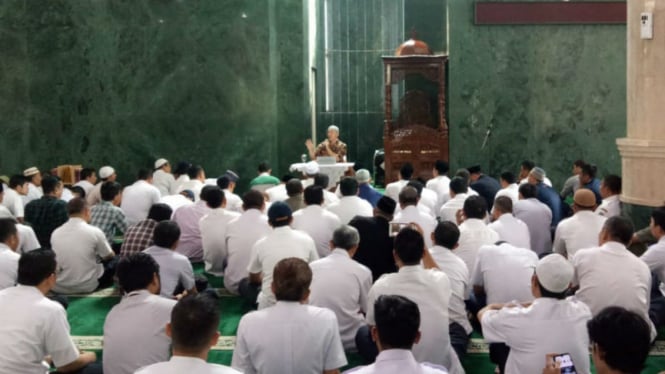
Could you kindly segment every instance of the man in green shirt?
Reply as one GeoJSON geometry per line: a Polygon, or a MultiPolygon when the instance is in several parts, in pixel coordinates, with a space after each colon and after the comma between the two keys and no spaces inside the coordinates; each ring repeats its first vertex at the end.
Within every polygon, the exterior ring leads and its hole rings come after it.
{"type": "Polygon", "coordinates": [[[250,187],[261,186],[275,186],[280,184],[280,180],[277,178],[271,175],[272,170],[271,169],[267,162],[263,162],[258,165],[258,171],[259,175],[253,179],[250,183],[250,187]]]}

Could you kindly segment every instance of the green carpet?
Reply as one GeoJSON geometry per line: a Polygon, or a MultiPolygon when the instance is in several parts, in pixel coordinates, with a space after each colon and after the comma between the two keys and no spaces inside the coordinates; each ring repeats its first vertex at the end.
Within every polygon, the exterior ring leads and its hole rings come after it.
{"type": "MultiPolygon", "coordinates": [[[[80,349],[97,351],[101,360],[103,328],[104,321],[107,313],[120,299],[114,289],[106,289],[87,296],[70,297],[70,304],[67,311],[72,335],[80,349]]],[[[219,327],[222,337],[217,345],[211,350],[208,361],[228,365],[231,361],[237,328],[240,318],[251,309],[238,297],[226,295],[219,298],[219,304],[222,316],[219,327]]],[[[461,361],[467,373],[494,373],[494,365],[490,362],[486,344],[482,340],[482,336],[474,331],[468,355],[461,361]]],[[[665,369],[665,330],[661,330],[657,342],[647,362],[647,368],[642,372],[648,374],[656,374],[665,369]]],[[[357,354],[347,353],[348,366],[344,369],[361,365],[362,361],[357,354]]],[[[222,279],[206,274],[213,288],[223,288],[222,279]]],[[[195,265],[195,272],[200,274],[204,272],[201,265],[195,265]]]]}

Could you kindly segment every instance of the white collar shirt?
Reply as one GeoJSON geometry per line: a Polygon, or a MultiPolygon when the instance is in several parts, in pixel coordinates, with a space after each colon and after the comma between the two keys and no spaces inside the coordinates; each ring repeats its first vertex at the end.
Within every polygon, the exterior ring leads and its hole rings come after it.
{"type": "Polygon", "coordinates": [[[153,184],[159,191],[161,196],[165,196],[177,193],[175,187],[176,182],[174,176],[170,173],[168,173],[161,169],[158,169],[153,174],[153,184]]]}
{"type": "Polygon", "coordinates": [[[86,200],[89,206],[93,206],[101,202],[101,187],[104,181],[100,181],[91,189],[89,193],[86,193],[86,200]]]}
{"type": "Polygon", "coordinates": [[[172,191],[171,189],[171,194],[175,194],[179,193],[184,189],[181,189],[182,185],[190,180],[189,176],[185,174],[182,175],[178,176],[179,177],[175,179],[175,181],[172,191]]]}
{"type": "Polygon", "coordinates": [[[197,179],[192,179],[194,180],[188,180],[179,185],[177,192],[178,193],[179,193],[185,190],[189,190],[193,192],[195,200],[197,203],[200,199],[200,193],[203,187],[204,187],[204,183],[201,181],[197,179]]]}
{"type": "Polygon", "coordinates": [[[500,310],[490,310],[484,314],[481,322],[483,330],[484,339],[491,343],[505,343],[510,349],[505,369],[505,374],[540,373],[543,369],[543,361],[546,355],[552,353],[569,353],[575,365],[577,372],[581,374],[590,374],[589,347],[589,340],[586,325],[588,320],[592,318],[589,308],[584,303],[570,299],[564,300],[559,300],[551,298],[537,298],[529,307],[515,306],[504,307],[500,310]]]}
{"type": "Polygon", "coordinates": [[[409,374],[444,374],[449,372],[444,367],[427,363],[418,363],[410,350],[400,349],[389,349],[380,352],[373,364],[359,367],[345,371],[344,374],[409,374]]]}
{"type": "Polygon", "coordinates": [[[76,183],[74,186],[81,187],[84,191],[86,195],[87,196],[94,187],[95,185],[84,179],[76,183]]]}
{"type": "Polygon", "coordinates": [[[4,189],[4,195],[2,201],[2,205],[6,207],[14,217],[19,218],[24,218],[24,203],[20,194],[13,189],[6,187],[4,189]]]}
{"type": "MultiPolygon", "coordinates": [[[[436,217],[433,212],[435,211],[429,207],[422,202],[422,200],[420,200],[416,206],[420,212],[421,212],[429,216],[433,219],[437,218],[436,217]]],[[[394,215],[396,215],[401,212],[401,208],[399,204],[397,204],[395,210],[394,215]]]]}
{"type": "MultiPolygon", "coordinates": [[[[442,206],[450,200],[451,200],[450,191],[448,190],[441,196],[438,202],[438,208],[437,212],[439,212],[442,206]]],[[[471,196],[479,196],[477,192],[470,187],[468,187],[466,195],[471,196]]]]}
{"type": "Polygon", "coordinates": [[[641,258],[647,265],[652,273],[655,273],[660,281],[660,289],[661,293],[665,296],[665,236],[662,236],[657,243],[649,247],[646,252],[642,254],[641,258]]]}
{"type": "Polygon", "coordinates": [[[195,283],[192,265],[186,257],[170,249],[157,246],[152,246],[143,251],[152,256],[155,261],[159,264],[161,289],[161,295],[168,298],[172,298],[175,290],[179,284],[186,290],[190,290],[195,287],[195,283]]]}
{"type": "Polygon", "coordinates": [[[441,176],[441,175],[431,179],[426,183],[426,187],[436,192],[439,200],[444,194],[449,193],[450,178],[445,175],[441,176]]]}
{"type": "Polygon", "coordinates": [[[25,202],[24,207],[29,202],[40,198],[43,196],[43,192],[42,187],[39,187],[30,182],[29,184],[28,182],[28,190],[27,195],[23,196],[24,204],[25,202]]]}
{"type": "Polygon", "coordinates": [[[575,269],[574,285],[579,285],[575,297],[589,306],[593,315],[597,315],[601,310],[609,306],[620,306],[638,313],[650,324],[652,331],[652,338],[655,338],[655,328],[649,319],[648,310],[650,305],[651,273],[645,262],[633,254],[621,243],[610,241],[599,247],[580,249],[572,258],[572,263],[575,269]]]}
{"type": "Polygon", "coordinates": [[[529,230],[531,242],[530,248],[538,254],[541,254],[552,250],[552,245],[551,222],[552,217],[552,213],[550,208],[535,198],[519,200],[513,207],[513,213],[516,218],[526,223],[529,230]]]}
{"type": "Polygon", "coordinates": [[[340,219],[333,213],[324,209],[318,205],[309,205],[293,213],[293,221],[291,226],[295,229],[307,233],[315,242],[319,257],[324,257],[331,253],[330,244],[334,231],[341,226],[340,219]]]}
{"type": "Polygon", "coordinates": [[[64,308],[59,304],[47,298],[35,287],[19,285],[0,291],[0,321],[0,373],[24,374],[47,373],[48,369],[42,364],[44,357],[50,355],[56,367],[62,367],[75,361],[80,355],[69,334],[70,328],[64,308]]]}
{"type": "Polygon", "coordinates": [[[434,217],[424,213],[415,206],[411,205],[407,206],[394,216],[393,222],[400,223],[416,223],[422,228],[424,241],[427,248],[431,247],[433,244],[431,238],[431,233],[436,229],[436,221],[434,217]]]}
{"type": "Polygon", "coordinates": [[[247,268],[251,257],[252,248],[257,241],[263,238],[272,232],[272,230],[267,221],[267,217],[257,209],[251,209],[242,213],[241,216],[229,222],[226,231],[227,265],[224,271],[224,285],[227,290],[237,295],[239,282],[248,276],[247,268]]]}
{"type": "Polygon", "coordinates": [[[122,195],[122,200],[120,208],[124,211],[127,221],[129,227],[141,221],[146,219],[149,211],[152,205],[160,202],[161,196],[160,192],[156,187],[144,180],[139,180],[124,189],[122,195]]]}
{"type": "Polygon", "coordinates": [[[226,262],[227,254],[226,235],[228,223],[241,215],[238,213],[229,211],[223,208],[212,209],[199,222],[199,228],[201,235],[204,262],[206,272],[218,276],[222,276],[226,262]]]}
{"type": "Polygon", "coordinates": [[[505,196],[511,199],[514,205],[518,200],[519,198],[519,185],[515,183],[513,183],[504,188],[503,188],[496,193],[495,198],[495,199],[502,196],[505,196]]]}
{"type": "Polygon", "coordinates": [[[202,240],[199,225],[199,221],[211,210],[203,200],[199,200],[195,204],[184,206],[175,211],[173,215],[173,219],[178,225],[181,231],[181,235],[179,241],[176,251],[186,256],[194,262],[198,262],[202,261],[203,257],[202,240]]]}
{"type": "Polygon", "coordinates": [[[449,305],[449,315],[451,323],[455,322],[462,326],[468,335],[472,332],[472,327],[467,316],[465,302],[469,297],[471,288],[469,272],[465,263],[449,249],[441,246],[435,245],[429,250],[432,257],[438,266],[449,278],[452,293],[449,305]]]}
{"type": "Polygon", "coordinates": [[[20,255],[14,251],[4,243],[0,243],[0,290],[10,287],[13,287],[16,283],[18,267],[18,262],[20,255]]]}
{"type": "Polygon", "coordinates": [[[323,190],[324,198],[323,206],[326,207],[330,205],[339,201],[340,199],[336,194],[327,190],[323,190]]]}
{"type": "Polygon", "coordinates": [[[408,184],[408,180],[401,180],[400,178],[400,180],[390,183],[386,186],[385,192],[385,196],[387,196],[391,198],[396,202],[400,201],[398,199],[400,191],[408,184]]]}
{"type": "Polygon", "coordinates": [[[619,195],[613,195],[603,199],[601,204],[595,211],[595,213],[607,218],[620,215],[621,213],[621,203],[619,195]]]}
{"type": "MultiPolygon", "coordinates": [[[[545,177],[543,181],[544,184],[550,187],[552,187],[552,183],[550,179],[547,177],[545,177]]],[[[524,179],[520,180],[519,185],[522,185],[528,183],[528,177],[526,178],[522,178],[524,179]]]]}
{"type": "Polygon", "coordinates": [[[186,197],[180,194],[175,194],[173,195],[164,196],[160,199],[160,203],[163,203],[169,206],[172,210],[173,213],[181,207],[191,205],[195,203],[186,197]]]}
{"type": "Polygon", "coordinates": [[[226,209],[235,212],[240,213],[244,210],[242,209],[243,203],[242,198],[238,196],[238,195],[227,189],[223,190],[226,202],[226,209]]]}
{"type": "Polygon", "coordinates": [[[488,227],[496,231],[499,236],[499,240],[504,241],[520,248],[531,248],[531,242],[529,230],[527,224],[516,218],[511,213],[507,213],[501,215],[498,219],[488,225],[488,227]]]}
{"type": "Polygon", "coordinates": [[[598,246],[598,241],[599,235],[606,220],[606,218],[591,211],[582,210],[576,213],[572,216],[561,221],[556,228],[553,246],[553,251],[569,258],[573,256],[579,249],[594,247],[598,246]]]}
{"type": "Polygon", "coordinates": [[[159,363],[148,366],[136,371],[136,374],[181,374],[185,373],[196,374],[241,374],[241,373],[229,367],[221,365],[208,363],[206,361],[199,358],[180,356],[174,356],[168,361],[159,363]]]}
{"type": "Polygon", "coordinates": [[[484,245],[492,245],[499,241],[499,235],[485,224],[481,219],[466,219],[459,227],[460,235],[458,247],[454,250],[454,254],[461,258],[465,263],[470,274],[472,274],[474,269],[479,248],[484,245]]]}
{"type": "Polygon", "coordinates": [[[132,374],[141,367],[168,360],[170,356],[171,340],[166,334],[165,329],[176,301],[152,294],[145,289],[128,293],[109,312],[104,323],[104,331],[103,368],[104,372],[118,374],[132,374]]]}
{"type": "Polygon", "coordinates": [[[37,249],[41,248],[41,246],[32,227],[23,224],[17,223],[16,226],[19,238],[19,244],[16,252],[21,254],[37,249]]]}
{"type": "Polygon", "coordinates": [[[367,297],[372,284],[372,274],[370,270],[352,259],[346,250],[337,248],[327,257],[315,261],[310,264],[313,276],[310,288],[311,292],[309,300],[311,305],[331,309],[336,314],[343,346],[345,350],[356,351],[355,338],[357,330],[365,324],[365,319],[362,313],[367,310],[367,297]]]}
{"type": "Polygon", "coordinates": [[[456,215],[458,211],[462,209],[465,201],[470,195],[466,193],[460,193],[453,198],[444,203],[439,211],[439,216],[442,221],[447,221],[457,223],[456,215]]]}
{"type": "Polygon", "coordinates": [[[316,249],[315,243],[306,233],[295,230],[288,226],[273,228],[273,231],[265,237],[261,239],[253,246],[247,271],[255,274],[262,273],[262,286],[257,300],[259,309],[263,309],[275,304],[276,300],[271,288],[273,270],[276,264],[283,259],[291,257],[299,258],[309,263],[319,258],[316,249]]]}
{"type": "Polygon", "coordinates": [[[499,245],[490,245],[482,246],[479,250],[476,264],[471,276],[471,283],[475,286],[482,286],[487,296],[487,304],[498,303],[505,303],[513,301],[526,302],[533,300],[531,289],[531,279],[538,261],[538,256],[531,250],[513,246],[507,243],[503,243],[499,245]]]}
{"type": "Polygon", "coordinates": [[[368,325],[375,325],[374,312],[374,302],[382,295],[397,295],[407,297],[419,306],[421,320],[420,327],[421,337],[420,342],[413,347],[413,354],[418,362],[430,362],[434,364],[445,366],[452,373],[464,373],[461,365],[450,343],[449,330],[449,305],[452,292],[449,278],[444,272],[437,270],[426,270],[420,265],[402,266],[397,273],[385,274],[376,281],[370,290],[368,298],[368,309],[366,317],[368,325]]]}
{"type": "Polygon", "coordinates": [[[266,194],[267,193],[269,197],[269,201],[275,203],[273,202],[283,201],[287,199],[289,197],[286,190],[285,184],[280,184],[278,185],[270,188],[266,190],[266,194]]]}
{"type": "Polygon", "coordinates": [[[54,288],[55,292],[67,294],[93,292],[98,286],[98,279],[105,272],[100,260],[112,256],[113,252],[102,230],[87,223],[82,218],[70,218],[67,222],[53,231],[51,238],[52,249],[56,254],[58,265],[56,284],[54,288]]]}
{"type": "Polygon", "coordinates": [[[373,214],[373,208],[371,204],[357,196],[343,196],[338,202],[330,204],[326,209],[335,214],[339,219],[342,224],[348,224],[354,216],[358,216],[371,217],[373,214]]]}
{"type": "Polygon", "coordinates": [[[438,202],[438,196],[436,192],[432,190],[427,188],[423,188],[419,202],[421,204],[427,207],[431,211],[433,212],[438,202]]]}
{"type": "Polygon", "coordinates": [[[232,367],[246,374],[262,373],[281,374],[320,374],[326,370],[339,369],[347,363],[341,341],[335,314],[328,309],[292,302],[279,301],[275,306],[247,314],[240,319],[232,362],[232,367]]]}

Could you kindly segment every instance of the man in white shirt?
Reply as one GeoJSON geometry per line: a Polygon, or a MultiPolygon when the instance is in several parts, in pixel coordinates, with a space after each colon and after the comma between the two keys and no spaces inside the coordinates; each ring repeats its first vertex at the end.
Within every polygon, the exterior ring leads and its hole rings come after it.
{"type": "MultiPolygon", "coordinates": [[[[406,186],[415,188],[418,194],[418,202],[416,206],[418,210],[424,213],[433,218],[435,218],[435,208],[438,204],[438,197],[435,192],[424,187],[423,183],[417,180],[413,180],[408,182],[406,186]]],[[[398,205],[394,214],[397,215],[401,212],[401,207],[398,205]]]]}
{"type": "Polygon", "coordinates": [[[449,373],[444,367],[426,363],[417,362],[412,352],[413,346],[418,344],[421,338],[420,323],[420,312],[417,304],[405,297],[394,295],[381,295],[374,304],[374,310],[376,325],[371,329],[372,338],[376,343],[379,353],[374,363],[368,366],[358,367],[345,371],[345,373],[364,374],[405,374],[409,373],[430,374],[449,373]]]}
{"type": "Polygon", "coordinates": [[[221,276],[223,275],[227,257],[227,249],[226,236],[228,223],[241,215],[238,213],[229,211],[225,209],[226,205],[225,193],[219,188],[213,188],[206,192],[206,202],[210,210],[199,222],[199,226],[203,250],[203,257],[205,264],[205,271],[216,276],[221,276]]]}
{"type": "Polygon", "coordinates": [[[17,219],[12,215],[10,211],[3,206],[0,206],[0,219],[9,219],[15,222],[15,226],[17,231],[18,239],[18,245],[15,252],[19,254],[25,253],[32,250],[41,248],[41,246],[32,227],[17,222],[17,219]]]}
{"type": "Polygon", "coordinates": [[[347,364],[335,315],[331,310],[306,304],[310,293],[309,288],[312,281],[312,272],[307,263],[300,258],[285,258],[276,264],[271,282],[271,287],[277,300],[276,305],[246,315],[241,318],[238,328],[235,348],[233,352],[232,367],[244,373],[303,374],[330,374],[339,373],[339,368],[347,364]]]}
{"type": "Polygon", "coordinates": [[[620,196],[622,191],[622,178],[616,175],[608,175],[603,178],[600,187],[600,193],[603,199],[602,202],[594,212],[607,218],[621,214],[622,204],[620,200],[620,196]]]}
{"type": "Polygon", "coordinates": [[[201,193],[206,179],[204,169],[199,165],[191,165],[187,170],[187,175],[189,179],[180,184],[178,188],[177,193],[179,193],[185,190],[191,190],[194,195],[195,202],[198,202],[201,197],[201,193]]]}
{"type": "Polygon", "coordinates": [[[513,204],[517,202],[519,198],[519,186],[516,182],[516,178],[513,173],[509,172],[505,172],[501,174],[499,182],[500,182],[502,189],[498,191],[495,196],[495,200],[502,196],[506,196],[512,200],[513,204]]]}
{"type": "MultiPolygon", "coordinates": [[[[243,208],[244,212],[237,218],[228,223],[226,231],[227,265],[224,271],[224,287],[230,292],[234,294],[239,294],[239,288],[243,283],[248,294],[250,292],[247,269],[251,254],[252,248],[256,242],[269,234],[271,230],[264,213],[265,207],[265,201],[262,193],[255,190],[251,190],[243,195],[243,208]]],[[[251,290],[253,296],[248,296],[252,304],[256,302],[259,290],[258,285],[251,290]]]]}
{"type": "MultiPolygon", "coordinates": [[[[467,188],[466,194],[470,196],[476,196],[479,194],[474,189],[470,187],[470,172],[466,169],[458,169],[455,174],[453,179],[457,177],[461,178],[464,182],[464,184],[467,188]]],[[[436,212],[440,212],[442,206],[449,201],[452,197],[450,194],[449,188],[438,202],[439,210],[436,212]]],[[[452,183],[452,178],[451,181],[452,183]]]]}
{"type": "Polygon", "coordinates": [[[104,340],[103,360],[104,372],[119,374],[132,374],[138,369],[144,366],[168,360],[170,355],[171,340],[166,334],[165,327],[170,321],[171,312],[177,301],[158,296],[160,289],[159,266],[151,255],[140,252],[123,258],[119,262],[117,266],[117,277],[119,286],[124,295],[120,302],[113,307],[106,317],[104,325],[104,340]]]}
{"type": "Polygon", "coordinates": [[[321,258],[325,257],[331,253],[330,242],[333,236],[333,232],[341,225],[340,219],[334,214],[324,209],[322,206],[324,200],[323,189],[319,186],[312,185],[307,187],[304,192],[304,200],[306,207],[293,213],[293,228],[307,233],[315,242],[318,254],[321,258]]]}
{"type": "Polygon", "coordinates": [[[185,255],[191,262],[199,262],[203,261],[203,250],[202,241],[199,223],[202,218],[209,213],[210,209],[207,204],[207,192],[216,189],[220,188],[216,186],[204,186],[200,193],[201,198],[193,204],[180,207],[173,213],[173,220],[180,226],[181,236],[176,251],[181,254],[185,255]]]}
{"type": "Polygon", "coordinates": [[[56,283],[57,266],[55,253],[49,250],[35,250],[21,256],[18,266],[18,286],[0,290],[0,321],[0,373],[44,373],[48,371],[48,367],[44,365],[44,358],[49,356],[59,372],[65,373],[74,372],[94,363],[96,359],[95,352],[80,352],[74,344],[70,336],[70,329],[65,310],[61,305],[45,297],[56,283]]]}
{"type": "Polygon", "coordinates": [[[171,166],[169,162],[165,158],[161,158],[156,160],[154,164],[153,180],[152,183],[159,191],[161,197],[171,195],[177,193],[176,188],[176,182],[174,177],[171,173],[171,166]]]}
{"type": "Polygon", "coordinates": [[[452,292],[449,307],[449,315],[450,319],[449,328],[449,332],[451,344],[460,359],[465,356],[472,329],[467,313],[465,301],[468,300],[471,288],[469,272],[465,263],[457,256],[452,251],[458,247],[458,242],[460,235],[457,225],[451,222],[444,221],[439,222],[435,230],[431,235],[434,246],[429,249],[430,254],[440,269],[448,276],[452,292]]]}
{"type": "Polygon", "coordinates": [[[230,170],[226,170],[225,174],[220,177],[216,181],[217,186],[221,188],[224,192],[226,201],[226,209],[233,212],[242,213],[242,200],[239,196],[234,193],[239,176],[235,172],[230,170]]]}
{"type": "Polygon", "coordinates": [[[399,206],[401,207],[401,211],[395,215],[393,222],[406,224],[415,223],[419,225],[423,232],[427,248],[432,246],[431,234],[433,233],[436,226],[436,220],[431,216],[419,210],[417,207],[419,201],[417,189],[408,185],[407,187],[403,188],[399,195],[399,206]]]}
{"type": "Polygon", "coordinates": [[[161,195],[158,189],[152,185],[153,175],[151,171],[146,169],[141,169],[138,173],[138,180],[133,184],[124,188],[120,207],[124,211],[128,226],[132,226],[146,218],[151,206],[160,202],[161,195]]]}
{"type": "Polygon", "coordinates": [[[19,243],[18,234],[15,221],[10,218],[2,218],[0,221],[0,290],[10,287],[12,287],[16,284],[18,267],[18,263],[20,256],[16,251],[19,243]]]}
{"type": "MultiPolygon", "coordinates": [[[[276,202],[268,209],[268,221],[273,230],[270,234],[261,239],[253,246],[247,271],[249,272],[249,284],[261,284],[261,290],[256,300],[247,300],[253,302],[257,302],[260,310],[275,304],[276,300],[271,287],[273,275],[273,270],[278,262],[284,258],[295,257],[310,262],[318,259],[315,243],[307,234],[290,228],[293,219],[291,209],[283,202],[276,202]]],[[[242,289],[240,294],[247,298],[252,294],[243,294],[242,289]]]]}
{"type": "Polygon", "coordinates": [[[520,200],[513,205],[513,213],[515,217],[526,224],[529,230],[531,244],[529,248],[538,254],[542,254],[551,251],[552,247],[552,238],[551,229],[552,213],[549,207],[537,199],[536,195],[537,191],[536,187],[528,183],[519,186],[520,200]]]}
{"type": "Polygon", "coordinates": [[[520,248],[531,248],[531,243],[530,234],[527,224],[513,216],[513,200],[507,196],[500,196],[495,201],[492,212],[492,222],[487,226],[495,231],[499,236],[499,240],[504,241],[520,248]]]}
{"type": "Polygon", "coordinates": [[[438,213],[441,221],[447,221],[457,223],[456,218],[457,212],[463,208],[464,202],[469,195],[467,193],[468,189],[466,181],[460,177],[454,177],[449,184],[449,192],[450,199],[444,203],[438,213]]]}
{"type": "Polygon", "coordinates": [[[596,246],[598,242],[598,237],[606,220],[603,216],[593,213],[596,206],[596,201],[595,196],[592,191],[585,188],[580,188],[574,194],[574,202],[572,207],[574,215],[561,221],[556,229],[553,247],[553,251],[562,255],[568,258],[572,258],[579,249],[588,248],[596,246]]]}
{"type": "MultiPolygon", "coordinates": [[[[425,248],[425,244],[421,234],[412,228],[407,227],[402,229],[395,238],[395,260],[399,269],[398,273],[386,274],[374,283],[369,293],[368,308],[366,320],[370,326],[376,325],[373,305],[380,295],[398,295],[408,298],[418,304],[421,314],[420,330],[422,334],[420,342],[413,349],[413,355],[418,362],[428,362],[446,367],[452,373],[464,373],[457,356],[451,345],[449,333],[449,305],[452,292],[450,282],[446,274],[438,269],[429,252],[425,248]]],[[[378,353],[369,336],[371,328],[364,326],[358,332],[356,338],[358,345],[359,352],[368,362],[372,362],[378,353]]]]}
{"type": "Polygon", "coordinates": [[[96,172],[94,168],[83,168],[80,173],[80,181],[79,181],[73,185],[80,187],[84,190],[86,196],[88,196],[94,187],[97,181],[97,177],[96,172]]]}
{"type": "Polygon", "coordinates": [[[176,194],[182,191],[181,186],[185,183],[189,181],[189,177],[187,173],[192,163],[185,161],[181,161],[176,164],[175,170],[173,170],[175,181],[173,188],[173,190],[171,190],[172,194],[176,194]]]}
{"type": "MultiPolygon", "coordinates": [[[[449,168],[448,163],[442,160],[437,160],[434,165],[432,170],[433,178],[426,182],[426,186],[427,188],[436,192],[437,193],[438,201],[441,199],[444,194],[448,193],[449,189],[450,179],[447,175],[449,168]]],[[[438,212],[438,209],[435,211],[438,212]]]]}
{"type": "Polygon", "coordinates": [[[6,207],[19,222],[23,222],[24,214],[24,203],[22,196],[27,195],[28,187],[28,183],[24,176],[19,175],[15,175],[10,178],[8,188],[3,188],[0,183],[0,190],[3,196],[2,201],[2,205],[6,207]]]}
{"type": "Polygon", "coordinates": [[[482,246],[478,252],[478,257],[475,268],[471,273],[471,282],[474,294],[473,301],[469,306],[469,310],[475,314],[479,309],[487,304],[506,303],[513,301],[524,303],[533,300],[529,282],[538,261],[538,257],[533,251],[522,248],[518,248],[507,243],[482,246]]]}
{"type": "MultiPolygon", "coordinates": [[[[315,186],[320,186],[323,190],[323,198],[324,198],[322,206],[325,208],[331,204],[338,202],[340,199],[337,194],[328,190],[329,186],[329,176],[325,174],[319,173],[313,179],[314,181],[312,185],[315,186]]],[[[356,173],[356,178],[359,184],[359,192],[358,196],[362,198],[362,188],[363,183],[358,178],[360,177],[356,173]]],[[[371,188],[371,186],[369,186],[369,181],[365,182],[366,187],[371,188]]],[[[379,193],[372,188],[375,193],[379,194],[379,193]]]]}
{"type": "Polygon", "coordinates": [[[158,223],[155,229],[153,240],[155,245],[146,249],[142,252],[151,255],[159,265],[160,271],[160,277],[161,295],[168,298],[173,298],[176,290],[179,286],[189,293],[197,294],[197,291],[192,266],[187,257],[175,252],[181,232],[176,222],[172,221],[163,221],[158,223]]]}
{"type": "Polygon", "coordinates": [[[41,173],[38,168],[34,167],[29,168],[24,170],[23,175],[28,181],[28,191],[24,198],[24,206],[31,201],[41,198],[43,196],[43,192],[41,186],[42,177],[41,173]]]}
{"type": "Polygon", "coordinates": [[[478,313],[478,317],[482,324],[484,339],[491,343],[505,343],[510,349],[506,359],[505,352],[493,361],[499,365],[501,372],[510,373],[542,373],[543,359],[549,353],[561,354],[569,353],[579,374],[590,374],[590,367],[588,351],[589,343],[586,326],[587,321],[591,319],[591,311],[584,303],[573,299],[566,299],[566,292],[569,288],[574,272],[572,265],[563,257],[557,254],[550,254],[538,262],[530,278],[530,286],[534,301],[529,304],[491,304],[478,313]]]}
{"type": "Polygon", "coordinates": [[[112,261],[115,256],[102,230],[89,224],[90,220],[90,210],[86,202],[81,198],[71,199],[67,206],[69,220],[53,232],[51,238],[52,247],[58,259],[57,283],[54,288],[54,292],[66,294],[88,293],[93,291],[99,287],[104,288],[112,285],[116,261],[112,261]]]}
{"type": "Polygon", "coordinates": [[[459,246],[453,252],[464,261],[471,275],[475,267],[478,250],[484,245],[492,245],[499,241],[499,235],[492,229],[487,226],[484,220],[487,213],[487,206],[484,198],[477,196],[471,196],[465,200],[461,215],[459,227],[460,233],[459,246]]]}
{"type": "Polygon", "coordinates": [[[620,215],[607,219],[599,237],[599,247],[583,249],[579,250],[572,259],[575,270],[574,285],[579,287],[575,293],[575,297],[588,305],[595,316],[604,308],[610,306],[621,306],[639,313],[645,320],[649,321],[652,332],[652,340],[656,335],[656,329],[649,320],[649,301],[652,282],[650,269],[645,263],[630,252],[626,247],[630,243],[634,229],[630,220],[620,215]]]}
{"type": "Polygon", "coordinates": [[[352,177],[344,177],[340,183],[340,190],[342,194],[342,198],[338,202],[330,204],[326,209],[336,215],[342,224],[348,224],[354,216],[358,216],[369,217],[373,215],[373,209],[371,204],[365,200],[358,197],[358,183],[356,179],[352,177]]]}
{"type": "Polygon", "coordinates": [[[163,196],[160,200],[160,202],[169,206],[174,213],[177,210],[181,207],[190,205],[194,204],[194,193],[190,190],[184,190],[179,193],[173,195],[163,196]]]}
{"type": "Polygon", "coordinates": [[[172,339],[172,356],[169,361],[153,364],[134,372],[138,374],[240,374],[240,372],[226,366],[206,362],[211,347],[216,345],[220,336],[218,329],[220,318],[219,308],[215,300],[206,295],[184,296],[173,308],[170,318],[170,322],[166,325],[166,334],[172,339]]]}
{"type": "Polygon", "coordinates": [[[364,325],[364,313],[367,309],[367,296],[372,284],[372,274],[370,270],[352,259],[357,250],[360,238],[357,230],[351,226],[345,225],[336,229],[329,244],[332,251],[328,257],[314,261],[310,265],[313,275],[311,287],[310,305],[327,308],[333,311],[336,315],[343,346],[346,351],[356,351],[355,336],[358,329],[364,325]]]}
{"type": "Polygon", "coordinates": [[[267,195],[268,194],[270,202],[283,201],[289,198],[288,194],[286,190],[286,184],[289,180],[293,179],[293,175],[287,174],[282,177],[279,185],[270,188],[266,190],[267,195]]]}
{"type": "Polygon", "coordinates": [[[93,206],[97,204],[102,201],[101,190],[102,185],[106,182],[116,182],[117,175],[113,167],[109,166],[104,166],[99,169],[99,173],[98,173],[100,180],[90,191],[89,193],[86,193],[86,200],[89,206],[93,206]]]}
{"type": "Polygon", "coordinates": [[[400,169],[399,174],[400,180],[390,183],[386,187],[384,195],[390,197],[395,201],[398,201],[399,194],[404,187],[405,187],[411,178],[414,172],[413,164],[407,162],[402,165],[400,169]]]}
{"type": "Polygon", "coordinates": [[[657,243],[649,247],[645,253],[640,257],[648,266],[653,275],[658,278],[654,280],[651,292],[651,297],[649,313],[651,319],[657,329],[665,325],[665,206],[652,210],[650,222],[650,228],[652,235],[656,238],[657,243]]]}

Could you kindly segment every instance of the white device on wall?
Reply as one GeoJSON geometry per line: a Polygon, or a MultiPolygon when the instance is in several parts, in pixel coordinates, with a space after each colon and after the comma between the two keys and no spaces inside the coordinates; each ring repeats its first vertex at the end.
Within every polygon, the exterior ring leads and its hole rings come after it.
{"type": "Polygon", "coordinates": [[[653,13],[649,12],[642,12],[640,21],[641,27],[641,39],[649,39],[647,40],[653,39],[653,13]]]}

